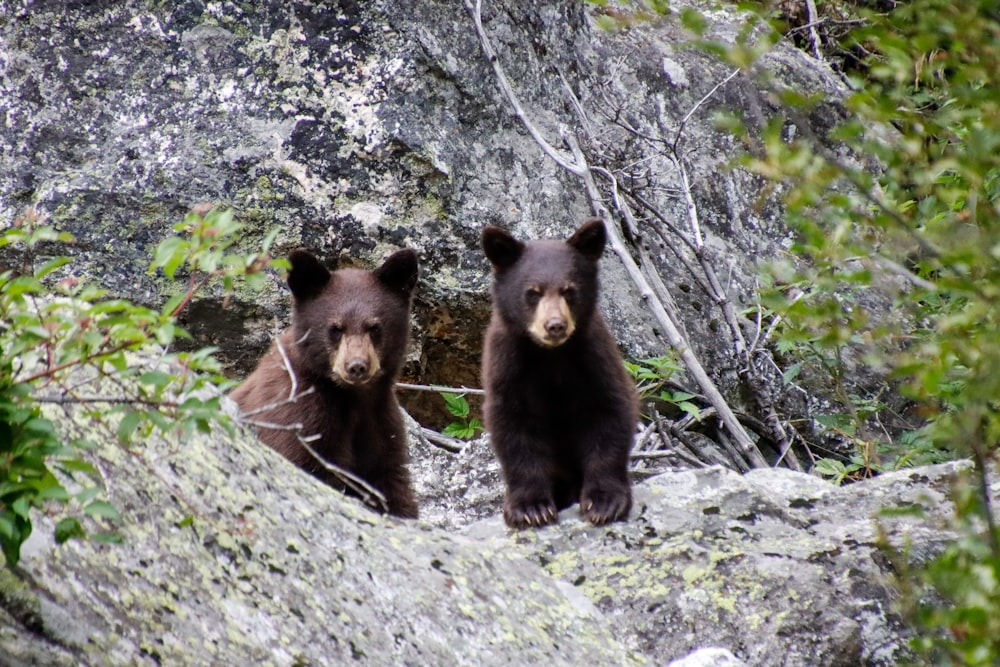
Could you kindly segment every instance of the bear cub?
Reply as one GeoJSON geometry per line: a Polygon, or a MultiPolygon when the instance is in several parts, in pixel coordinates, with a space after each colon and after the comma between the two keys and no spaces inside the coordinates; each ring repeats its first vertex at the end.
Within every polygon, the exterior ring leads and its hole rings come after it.
{"type": "Polygon", "coordinates": [[[358,490],[319,463],[303,445],[301,439],[328,462],[360,478],[385,496],[390,514],[413,518],[417,516],[417,506],[408,468],[408,446],[403,420],[393,388],[402,364],[408,340],[410,306],[419,271],[416,252],[406,248],[393,254],[374,271],[345,269],[329,272],[314,256],[303,250],[293,251],[289,257],[291,268],[286,279],[293,295],[292,327],[276,338],[254,372],[231,395],[247,418],[254,422],[262,440],[304,470],[336,488],[360,495],[358,490]]]}
{"type": "Polygon", "coordinates": [[[628,471],[630,452],[638,416],[638,397],[613,339],[597,307],[598,293],[598,263],[606,242],[606,230],[601,219],[589,219],[567,240],[544,240],[522,243],[500,228],[488,226],[482,231],[482,246],[494,270],[492,313],[484,344],[482,375],[486,395],[484,408],[486,427],[507,484],[503,515],[510,527],[540,526],[557,521],[557,512],[577,501],[585,518],[596,525],[627,518],[632,502],[628,471]]]}

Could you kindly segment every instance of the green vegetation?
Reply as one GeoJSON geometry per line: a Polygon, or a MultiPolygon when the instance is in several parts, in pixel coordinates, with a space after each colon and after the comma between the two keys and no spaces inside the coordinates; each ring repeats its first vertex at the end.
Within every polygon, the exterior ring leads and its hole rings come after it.
{"type": "MultiPolygon", "coordinates": [[[[808,119],[825,101],[779,85],[753,64],[769,44],[783,38],[781,25],[763,39],[741,39],[734,45],[704,40],[701,45],[758,78],[783,110],[771,118],[757,140],[737,116],[720,117],[718,122],[741,137],[749,150],[741,164],[770,182],[765,196],[781,195],[797,236],[788,261],[772,267],[773,287],[763,302],[782,322],[780,350],[788,361],[786,382],[808,369],[831,380],[835,408],[822,422],[854,444],[857,454],[849,464],[824,462],[819,470],[843,481],[916,460],[968,456],[975,462],[976,474],[955,488],[956,529],[962,537],[926,566],[907,565],[901,577],[911,618],[922,630],[915,647],[934,664],[991,665],[1000,663],[1000,538],[986,484],[996,468],[1000,429],[1000,154],[1000,90],[993,84],[1000,67],[1000,19],[994,3],[914,0],[883,13],[847,7],[860,23],[836,48],[857,58],[845,72],[851,88],[844,121],[819,137],[808,119]],[[844,380],[848,363],[880,370],[912,402],[910,427],[882,429],[880,397],[851,395],[844,380]],[[866,303],[891,304],[892,317],[874,320],[866,303]]],[[[685,24],[697,31],[699,22],[688,19],[685,24]]]]}
{"type": "Polygon", "coordinates": [[[474,439],[484,428],[480,420],[471,416],[470,406],[464,395],[450,392],[440,392],[450,414],[455,417],[456,421],[450,422],[443,431],[444,435],[464,440],[474,439]]]}
{"type": "Polygon", "coordinates": [[[0,246],[19,266],[0,271],[0,546],[7,566],[17,565],[23,543],[32,534],[31,510],[61,505],[55,536],[58,542],[80,537],[117,542],[113,527],[118,511],[104,499],[101,474],[82,454],[97,445],[91,440],[64,437],[46,416],[46,410],[73,404],[125,448],[154,431],[187,433],[208,430],[214,425],[231,428],[219,405],[221,394],[229,385],[209,347],[189,352],[170,352],[174,340],[190,337],[175,321],[192,296],[216,279],[229,291],[238,277],[252,286],[263,282],[262,270],[271,263],[266,253],[273,236],[265,240],[263,253],[245,257],[228,252],[241,228],[230,211],[194,211],[174,228],[179,234],[161,242],[151,271],[160,268],[171,278],[186,273],[189,283],[158,311],[109,296],[106,291],[61,269],[72,263],[70,257],[58,256],[36,265],[38,256],[55,245],[72,241],[30,210],[0,234],[0,246]],[[143,356],[154,363],[134,363],[143,356]]]}
{"type": "Polygon", "coordinates": [[[625,367],[635,382],[641,401],[645,404],[651,401],[671,404],[683,412],[697,418],[700,414],[700,408],[689,399],[695,398],[695,394],[678,389],[671,390],[668,385],[672,377],[677,373],[683,370],[675,355],[668,355],[646,359],[636,362],[625,361],[625,367]]]}

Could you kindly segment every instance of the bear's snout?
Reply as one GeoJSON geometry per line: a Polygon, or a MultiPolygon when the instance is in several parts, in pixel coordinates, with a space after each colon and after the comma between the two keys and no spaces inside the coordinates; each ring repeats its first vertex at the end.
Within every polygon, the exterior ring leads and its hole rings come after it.
{"type": "Polygon", "coordinates": [[[352,385],[358,385],[366,383],[378,373],[380,366],[377,352],[370,338],[367,334],[343,336],[331,360],[331,368],[334,380],[343,384],[352,385]]]}
{"type": "Polygon", "coordinates": [[[560,317],[554,317],[545,322],[545,330],[548,337],[552,339],[560,339],[565,337],[566,329],[566,321],[560,317]]]}
{"type": "Polygon", "coordinates": [[[572,312],[565,298],[554,290],[545,292],[537,304],[535,312],[529,327],[529,332],[537,343],[545,347],[556,347],[566,342],[575,330],[575,324],[572,312]]]}
{"type": "Polygon", "coordinates": [[[369,365],[366,359],[360,358],[354,358],[349,361],[346,366],[347,377],[354,382],[362,382],[367,378],[368,374],[369,365]]]}

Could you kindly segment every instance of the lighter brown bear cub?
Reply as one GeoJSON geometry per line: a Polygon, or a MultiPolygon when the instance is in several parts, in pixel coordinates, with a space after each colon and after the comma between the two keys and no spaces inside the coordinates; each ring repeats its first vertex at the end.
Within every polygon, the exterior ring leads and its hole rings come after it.
{"type": "Polygon", "coordinates": [[[357,476],[385,496],[389,513],[403,517],[417,517],[417,506],[409,474],[407,440],[400,409],[393,391],[407,345],[411,299],[418,275],[417,255],[412,249],[398,250],[374,271],[343,269],[331,273],[316,258],[302,249],[291,253],[288,281],[293,297],[293,326],[278,337],[247,380],[231,394],[243,413],[257,425],[259,437],[298,466],[338,489],[351,491],[342,479],[322,465],[302,444],[302,440],[330,463],[357,476]]]}
{"type": "Polygon", "coordinates": [[[558,511],[578,501],[584,517],[596,525],[627,518],[632,502],[628,472],[629,456],[639,412],[635,386],[626,371],[612,337],[598,309],[598,263],[607,240],[602,220],[590,219],[568,241],[546,240],[522,243],[500,228],[487,226],[482,233],[482,246],[494,272],[492,315],[484,343],[483,366],[486,427],[503,472],[507,490],[503,512],[507,525],[517,528],[543,525],[556,521],[558,511]]]}

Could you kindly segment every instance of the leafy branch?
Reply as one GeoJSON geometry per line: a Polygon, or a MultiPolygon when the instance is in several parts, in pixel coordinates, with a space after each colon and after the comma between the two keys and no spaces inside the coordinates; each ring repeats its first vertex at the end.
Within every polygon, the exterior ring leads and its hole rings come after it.
{"type": "Polygon", "coordinates": [[[47,224],[43,216],[30,209],[0,233],[0,246],[8,255],[19,254],[17,268],[0,272],[0,546],[7,567],[19,562],[21,546],[33,531],[32,512],[51,503],[62,504],[64,516],[56,523],[55,536],[58,542],[80,537],[117,542],[112,526],[120,518],[116,509],[105,499],[101,472],[86,459],[86,452],[98,446],[93,436],[68,436],[58,431],[43,406],[75,406],[108,437],[141,459],[140,451],[128,448],[131,442],[156,430],[184,435],[195,430],[206,432],[215,425],[230,428],[221,408],[221,393],[229,384],[209,347],[183,353],[169,351],[176,339],[190,337],[176,322],[176,316],[198,291],[220,278],[228,291],[239,276],[254,284],[254,277],[270,264],[265,251],[275,235],[266,238],[264,252],[242,258],[228,252],[241,228],[230,212],[204,208],[191,213],[175,229],[191,236],[167,238],[156,252],[159,263],[173,275],[181,269],[190,273],[189,286],[158,311],[108,296],[106,291],[71,273],[72,259],[59,255],[36,266],[38,256],[54,243],[72,243],[72,237],[47,224]],[[84,520],[92,522],[97,529],[84,529],[84,520]]]}

